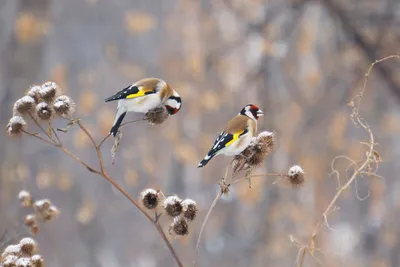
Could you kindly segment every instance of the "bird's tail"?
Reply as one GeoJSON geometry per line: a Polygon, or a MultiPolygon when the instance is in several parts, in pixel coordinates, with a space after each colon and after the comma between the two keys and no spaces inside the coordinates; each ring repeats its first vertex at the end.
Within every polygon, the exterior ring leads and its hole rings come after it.
{"type": "Polygon", "coordinates": [[[198,168],[204,167],[215,155],[216,157],[216,153],[209,153],[212,151],[210,151],[198,165],[198,168]]]}
{"type": "Polygon", "coordinates": [[[124,118],[127,112],[125,109],[119,108],[116,115],[113,125],[110,131],[110,135],[111,134],[115,137],[124,118]]]}

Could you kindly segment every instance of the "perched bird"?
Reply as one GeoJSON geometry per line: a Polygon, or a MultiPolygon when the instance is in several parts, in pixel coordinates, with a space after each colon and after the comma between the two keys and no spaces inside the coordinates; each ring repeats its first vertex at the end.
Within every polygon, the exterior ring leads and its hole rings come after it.
{"type": "Polygon", "coordinates": [[[110,132],[114,136],[115,136],[127,112],[133,112],[146,113],[150,110],[153,109],[162,104],[165,106],[169,114],[172,115],[176,114],[180,109],[182,105],[181,96],[174,90],[163,80],[156,78],[145,78],[123,89],[114,95],[106,99],[105,102],[119,100],[118,104],[116,117],[110,132]]]}
{"type": "Polygon", "coordinates": [[[224,130],[219,134],[215,141],[213,146],[204,159],[200,162],[198,166],[199,168],[205,166],[213,157],[217,155],[222,154],[229,156],[234,156],[240,154],[250,143],[252,139],[255,135],[257,127],[257,121],[259,117],[264,115],[263,111],[259,109],[256,105],[248,104],[243,108],[237,116],[230,121],[228,123],[224,130]]]}

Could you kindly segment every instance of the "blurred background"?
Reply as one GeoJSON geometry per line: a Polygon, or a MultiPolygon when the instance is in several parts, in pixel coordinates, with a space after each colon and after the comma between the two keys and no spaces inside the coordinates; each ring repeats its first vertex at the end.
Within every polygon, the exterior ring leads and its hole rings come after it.
{"type": "MultiPolygon", "coordinates": [[[[230,158],[217,157],[201,170],[196,167],[226,122],[234,116],[248,103],[256,104],[268,114],[259,121],[259,130],[276,131],[277,148],[258,172],[286,172],[291,165],[299,164],[306,170],[307,180],[303,187],[294,190],[284,183],[274,184],[271,178],[254,179],[251,190],[245,182],[237,186],[217,205],[206,228],[200,254],[200,266],[295,266],[299,249],[290,242],[289,234],[306,245],[317,222],[336,192],[337,180],[330,176],[332,158],[343,154],[359,160],[366,153],[360,142],[368,139],[364,131],[354,128],[349,117],[352,109],[345,105],[362,87],[367,69],[375,59],[400,52],[400,2],[395,0],[369,0],[355,1],[333,0],[246,0],[170,0],[166,1],[130,0],[0,0],[0,124],[5,126],[12,113],[13,103],[25,93],[29,86],[51,80],[57,82],[77,103],[77,115],[99,141],[107,134],[114,119],[116,103],[104,103],[103,99],[139,79],[146,77],[160,77],[169,82],[183,97],[183,109],[162,125],[132,124],[122,129],[124,133],[114,166],[110,159],[111,139],[102,147],[108,172],[135,197],[146,187],[158,188],[167,194],[177,193],[181,198],[192,198],[198,202],[200,212],[187,237],[172,241],[185,266],[190,266],[194,256],[196,239],[206,212],[218,190],[217,183],[222,176],[230,158]]],[[[30,233],[21,225],[25,211],[20,208],[17,194],[22,189],[30,190],[35,198],[49,198],[62,211],[58,219],[42,226],[36,238],[48,266],[133,266],[137,267],[176,266],[167,248],[152,225],[119,193],[101,177],[92,174],[57,150],[32,138],[10,139],[0,131],[0,232],[6,231],[2,243],[13,242],[30,233]]],[[[341,208],[330,216],[330,225],[335,231],[323,228],[315,243],[325,253],[317,255],[323,266],[400,266],[400,182],[398,178],[400,149],[400,60],[390,60],[376,66],[369,81],[361,112],[372,127],[383,160],[378,172],[384,179],[364,177],[357,180],[359,197],[371,196],[362,202],[357,198],[354,185],[344,193],[337,203],[341,208]]],[[[95,165],[97,158],[87,138],[75,127],[61,136],[65,144],[80,157],[95,165]]],[[[347,180],[344,171],[348,163],[338,163],[342,181],[347,180]]],[[[316,266],[316,261],[307,255],[304,266],[316,266]]],[[[130,113],[126,121],[141,117],[130,113]]]]}

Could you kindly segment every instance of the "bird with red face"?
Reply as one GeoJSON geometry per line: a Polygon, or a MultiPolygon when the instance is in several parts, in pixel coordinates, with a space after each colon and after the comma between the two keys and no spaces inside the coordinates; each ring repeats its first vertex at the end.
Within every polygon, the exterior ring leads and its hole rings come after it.
{"type": "Polygon", "coordinates": [[[252,140],[255,135],[257,128],[257,121],[259,117],[264,115],[264,112],[257,107],[258,106],[252,104],[248,104],[241,110],[239,114],[230,121],[228,123],[225,128],[218,136],[215,141],[213,146],[205,157],[198,165],[199,168],[204,166],[215,156],[221,154],[228,156],[235,156],[239,154],[245,150],[252,140]]]}
{"type": "Polygon", "coordinates": [[[109,134],[116,135],[121,124],[127,112],[134,112],[145,113],[161,105],[164,105],[170,115],[176,114],[180,109],[182,105],[182,100],[178,93],[168,84],[163,80],[158,78],[147,78],[140,80],[133,84],[128,86],[105,100],[107,102],[118,100],[117,113],[112,127],[109,134]]]}

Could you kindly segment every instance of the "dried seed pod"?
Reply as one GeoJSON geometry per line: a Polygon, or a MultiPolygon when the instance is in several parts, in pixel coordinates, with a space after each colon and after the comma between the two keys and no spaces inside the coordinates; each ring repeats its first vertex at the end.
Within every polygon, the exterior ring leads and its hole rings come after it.
{"type": "Polygon", "coordinates": [[[182,213],[183,207],[181,203],[182,201],[180,198],[174,195],[167,197],[164,201],[163,206],[166,212],[169,216],[174,217],[178,216],[182,213]]]}
{"type": "Polygon", "coordinates": [[[54,102],[53,107],[55,111],[58,116],[68,117],[72,115],[75,111],[75,103],[70,97],[65,95],[60,95],[62,96],[57,97],[54,102]]]}
{"type": "Polygon", "coordinates": [[[21,240],[19,244],[21,248],[21,252],[25,255],[32,256],[34,252],[35,252],[37,248],[36,243],[32,238],[27,237],[22,239],[21,240]]]}
{"type": "Polygon", "coordinates": [[[163,105],[161,105],[157,107],[148,111],[145,115],[145,117],[151,125],[160,124],[162,123],[168,118],[169,114],[165,106],[163,105]]]}
{"type": "Polygon", "coordinates": [[[179,236],[183,236],[188,234],[189,232],[189,226],[187,220],[179,216],[177,217],[175,217],[172,224],[170,228],[173,232],[175,234],[179,236]]]}
{"type": "Polygon", "coordinates": [[[33,267],[43,267],[44,265],[44,261],[42,257],[43,256],[36,254],[38,255],[33,255],[31,258],[31,260],[33,267]]]}
{"type": "Polygon", "coordinates": [[[146,189],[141,192],[140,194],[140,198],[142,202],[143,205],[148,209],[154,209],[159,205],[160,199],[159,194],[156,190],[149,188],[151,189],[146,189]]]}
{"type": "Polygon", "coordinates": [[[40,211],[48,210],[50,208],[51,204],[50,200],[48,199],[40,199],[42,200],[38,200],[34,202],[34,207],[37,211],[42,212],[40,211]]]}
{"type": "Polygon", "coordinates": [[[54,112],[53,111],[50,105],[49,106],[46,102],[42,102],[37,105],[36,106],[36,114],[38,118],[44,121],[50,120],[52,117],[54,112]]]}
{"type": "Polygon", "coordinates": [[[7,133],[11,136],[16,136],[20,137],[25,129],[26,127],[26,123],[24,119],[22,117],[18,116],[13,116],[9,121],[9,122],[7,125],[7,133]]]}
{"type": "Polygon", "coordinates": [[[298,165],[295,165],[291,167],[288,172],[288,176],[289,182],[291,186],[296,187],[301,186],[305,181],[305,174],[303,169],[298,165]]]}
{"type": "Polygon", "coordinates": [[[21,246],[19,245],[9,245],[9,247],[8,245],[2,254],[2,258],[4,258],[10,255],[14,255],[16,256],[20,255],[21,251],[21,246]]]}
{"type": "Polygon", "coordinates": [[[31,227],[37,224],[35,215],[31,214],[29,214],[25,216],[24,221],[24,225],[28,227],[31,227]]]}
{"type": "Polygon", "coordinates": [[[18,256],[14,255],[8,255],[4,257],[3,258],[3,259],[0,265],[0,266],[7,267],[16,267],[16,263],[18,259],[18,256]]]}
{"type": "Polygon", "coordinates": [[[186,199],[182,201],[183,211],[183,217],[190,221],[193,221],[196,217],[197,213],[197,209],[196,205],[197,205],[195,201],[191,199],[186,199]]]}
{"type": "Polygon", "coordinates": [[[23,190],[19,192],[18,197],[21,203],[21,206],[24,207],[28,207],[32,206],[32,198],[29,192],[25,190],[23,190]]]}
{"type": "Polygon", "coordinates": [[[19,258],[16,262],[16,267],[32,267],[32,263],[30,258],[22,257],[24,258],[19,258]]]}
{"type": "Polygon", "coordinates": [[[19,114],[24,115],[28,113],[33,110],[35,103],[35,99],[30,96],[27,95],[17,100],[14,105],[13,109],[14,115],[18,115],[19,114]]]}
{"type": "Polygon", "coordinates": [[[41,98],[40,89],[41,91],[41,86],[33,85],[35,86],[31,86],[29,91],[28,91],[27,95],[33,98],[34,99],[36,104],[40,102],[41,98]]]}
{"type": "Polygon", "coordinates": [[[40,90],[39,93],[41,97],[41,98],[44,102],[51,103],[55,100],[57,93],[59,90],[59,89],[58,85],[54,82],[48,81],[42,85],[40,90]]]}

